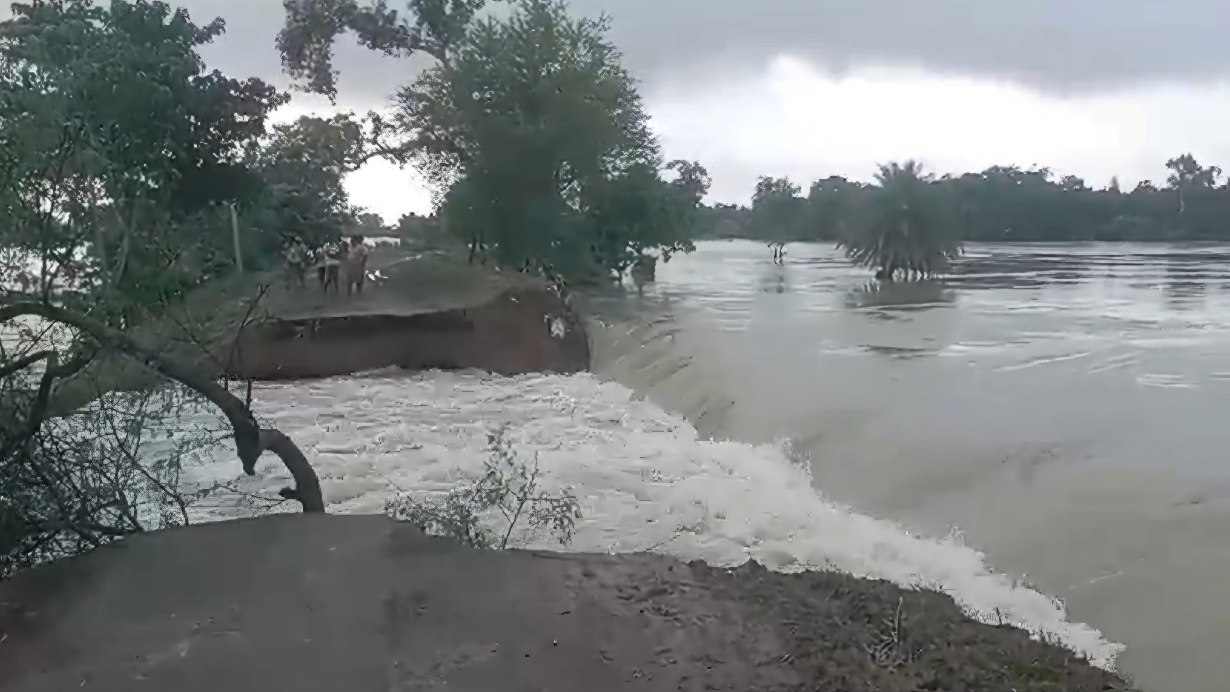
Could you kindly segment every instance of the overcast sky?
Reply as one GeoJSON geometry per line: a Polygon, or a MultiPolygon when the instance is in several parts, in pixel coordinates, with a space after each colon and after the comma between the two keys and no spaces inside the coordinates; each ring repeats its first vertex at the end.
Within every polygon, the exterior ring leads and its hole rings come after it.
{"type": "MultiPolygon", "coordinates": [[[[1103,187],[1114,175],[1128,188],[1143,178],[1164,181],[1164,160],[1190,150],[1201,160],[1230,169],[1230,13],[1226,0],[610,0],[572,0],[576,14],[611,14],[614,39],[637,78],[667,158],[699,159],[713,174],[713,200],[747,202],[757,174],[790,175],[806,189],[809,180],[833,174],[868,180],[877,162],[918,157],[937,173],[978,170],[994,164],[1045,165],[1103,187]]],[[[228,20],[228,34],[205,53],[210,64],[234,75],[255,75],[285,85],[273,43],[282,15],[281,0],[180,0],[200,21],[220,14],[228,20]]],[[[361,111],[384,105],[392,90],[413,78],[416,64],[376,57],[347,41],[341,49],[341,106],[361,111]]],[[[427,211],[430,199],[411,173],[378,164],[350,181],[354,200],[392,219],[407,210],[427,211]]],[[[327,103],[297,94],[285,117],[324,107],[327,103]]]]}

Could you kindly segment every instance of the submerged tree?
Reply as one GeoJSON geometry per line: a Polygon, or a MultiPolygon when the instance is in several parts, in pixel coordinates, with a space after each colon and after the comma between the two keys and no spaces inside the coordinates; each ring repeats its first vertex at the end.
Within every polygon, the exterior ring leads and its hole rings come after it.
{"type": "Polygon", "coordinates": [[[946,214],[943,200],[930,185],[932,177],[924,173],[921,165],[913,160],[903,164],[893,163],[882,165],[876,177],[879,187],[875,190],[866,221],[837,243],[856,264],[877,269],[877,278],[892,280],[900,275],[926,277],[945,271],[952,260],[961,253],[961,245],[946,214]]]}
{"type": "Polygon", "coordinates": [[[797,237],[798,226],[805,221],[805,199],[800,196],[801,188],[787,178],[775,178],[763,176],[757,180],[752,202],[752,215],[753,223],[762,228],[772,253],[774,263],[781,264],[784,260],[784,250],[790,239],[797,237]]]}

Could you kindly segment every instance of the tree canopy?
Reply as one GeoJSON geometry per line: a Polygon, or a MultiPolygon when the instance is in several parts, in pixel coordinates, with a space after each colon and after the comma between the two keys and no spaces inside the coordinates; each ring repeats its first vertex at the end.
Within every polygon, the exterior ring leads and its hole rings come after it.
{"type": "Polygon", "coordinates": [[[148,344],[149,331],[134,339],[133,330],[164,315],[192,288],[233,270],[236,262],[226,204],[250,211],[268,197],[265,175],[284,163],[278,136],[274,152],[259,154],[270,113],[288,98],[258,79],[239,80],[207,69],[197,51],[224,31],[221,19],[199,26],[183,11],[154,0],[115,0],[99,7],[91,0],[15,3],[12,18],[0,23],[0,208],[6,217],[0,231],[0,573],[83,550],[133,532],[187,522],[187,510],[178,486],[181,457],[196,441],[165,439],[155,459],[145,458],[150,426],[171,419],[194,398],[211,402],[228,418],[245,471],[252,472],[257,458],[267,449],[283,456],[297,483],[288,493],[310,510],[323,510],[318,481],[301,453],[283,434],[259,428],[247,404],[203,372],[148,344]],[[65,381],[82,376],[90,362],[112,356],[131,360],[182,387],[114,395],[73,416],[57,418],[51,400],[65,381]]]}
{"type": "MultiPolygon", "coordinates": [[[[956,237],[968,241],[1019,241],[1042,242],[1105,240],[1124,241],[1230,240],[1230,184],[1220,184],[1221,168],[1202,165],[1187,153],[1166,162],[1171,172],[1164,189],[1145,179],[1129,192],[1122,191],[1116,177],[1099,190],[1077,175],[1057,176],[1051,169],[996,165],[980,172],[931,178],[926,181],[926,194],[947,211],[956,237]]],[[[831,175],[813,182],[806,198],[799,197],[797,185],[790,180],[762,177],[753,192],[751,208],[718,205],[702,210],[697,237],[746,237],[771,242],[779,240],[836,240],[869,223],[868,212],[876,196],[876,186],[831,175]],[[772,190],[791,190],[774,206],[772,190]]]]}
{"type": "Polygon", "coordinates": [[[634,81],[621,64],[619,52],[607,38],[608,20],[575,18],[559,0],[516,0],[508,13],[479,17],[481,0],[411,0],[408,18],[380,3],[289,1],[286,26],[278,40],[288,72],[311,90],[334,95],[337,75],[331,61],[333,40],[352,31],[363,45],[393,55],[427,54],[435,63],[398,91],[396,113],[379,128],[399,142],[382,150],[394,158],[414,161],[439,193],[445,226],[470,244],[471,257],[488,256],[504,265],[576,275],[621,274],[644,252],[671,253],[687,249],[693,214],[709,182],[701,168],[675,167],[681,184],[666,183],[663,163],[634,81]]]}
{"type": "Polygon", "coordinates": [[[878,187],[874,189],[867,221],[838,240],[838,244],[856,264],[876,269],[880,278],[891,280],[900,275],[920,277],[928,277],[947,270],[950,260],[960,254],[960,245],[940,199],[929,190],[930,177],[915,160],[901,164],[893,163],[880,166],[876,179],[878,187]]]}
{"type": "Polygon", "coordinates": [[[313,248],[333,240],[356,221],[356,214],[344,185],[346,175],[356,170],[365,160],[367,149],[363,125],[352,114],[340,114],[329,118],[305,116],[294,122],[273,126],[271,135],[253,154],[253,166],[267,187],[265,203],[260,210],[262,224],[271,231],[269,240],[276,242],[287,236],[299,237],[313,248]]]}
{"type": "Polygon", "coordinates": [[[13,5],[14,16],[0,26],[0,203],[7,220],[0,243],[7,253],[6,276],[45,295],[64,286],[105,285],[137,302],[159,299],[208,274],[208,266],[223,244],[208,233],[210,212],[218,202],[240,201],[259,184],[244,164],[244,150],[262,135],[270,112],[285,102],[286,96],[258,79],[239,80],[206,69],[196,49],[224,32],[222,19],[202,26],[193,23],[186,12],[152,0],[114,2],[104,9],[87,0],[13,5]]]}

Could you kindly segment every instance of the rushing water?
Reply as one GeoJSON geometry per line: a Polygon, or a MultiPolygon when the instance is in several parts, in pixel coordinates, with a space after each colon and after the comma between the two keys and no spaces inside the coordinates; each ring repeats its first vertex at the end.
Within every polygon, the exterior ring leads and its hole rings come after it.
{"type": "MultiPolygon", "coordinates": [[[[602,370],[694,420],[702,432],[756,443],[785,438],[810,459],[815,484],[827,497],[934,537],[956,528],[1001,571],[1027,575],[1030,583],[1065,600],[1072,618],[1094,624],[1110,638],[1128,644],[1120,665],[1147,687],[1162,690],[1222,690],[1230,676],[1230,593],[1230,464],[1225,457],[1230,435],[1230,247],[1117,244],[972,246],[950,281],[880,289],[828,247],[792,245],[786,267],[773,266],[763,245],[735,242],[708,244],[660,269],[658,283],[635,308],[649,319],[611,319],[600,342],[602,370]]],[[[627,301],[604,301],[608,315],[628,309],[627,301]]]]}
{"type": "MultiPolygon", "coordinates": [[[[1230,431],[1217,404],[1230,396],[1230,247],[1106,245],[972,247],[953,278],[944,283],[878,288],[826,246],[793,245],[782,268],[759,243],[710,243],[659,268],[658,282],[644,293],[590,297],[597,374],[503,378],[477,373],[380,374],[258,387],[256,410],[295,438],[317,465],[332,512],[378,512],[393,492],[443,490],[481,468],[487,431],[506,423],[520,453],[537,456],[549,486],[573,488],[586,512],[571,550],[624,552],[649,549],[726,565],[753,557],[777,569],[827,567],[945,590],[975,615],[1049,633],[1106,664],[1124,642],[1120,665],[1149,689],[1214,691],[1229,677],[1230,605],[1221,588],[1230,572],[1230,468],[1221,457],[1230,431]]],[[[234,478],[239,465],[223,450],[196,473],[204,480],[234,478]]],[[[271,459],[243,487],[266,492],[289,482],[271,459]]],[[[249,510],[218,505],[198,510],[210,518],[227,518],[249,510]]]]}

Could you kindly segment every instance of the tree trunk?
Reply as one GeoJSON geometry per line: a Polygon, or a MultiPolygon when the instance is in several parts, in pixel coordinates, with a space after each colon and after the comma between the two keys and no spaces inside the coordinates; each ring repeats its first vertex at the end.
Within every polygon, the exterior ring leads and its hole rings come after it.
{"type": "Polygon", "coordinates": [[[229,205],[232,230],[232,237],[234,248],[236,268],[239,274],[243,274],[245,270],[240,239],[240,233],[237,212],[235,204],[233,202],[229,205]]]}

